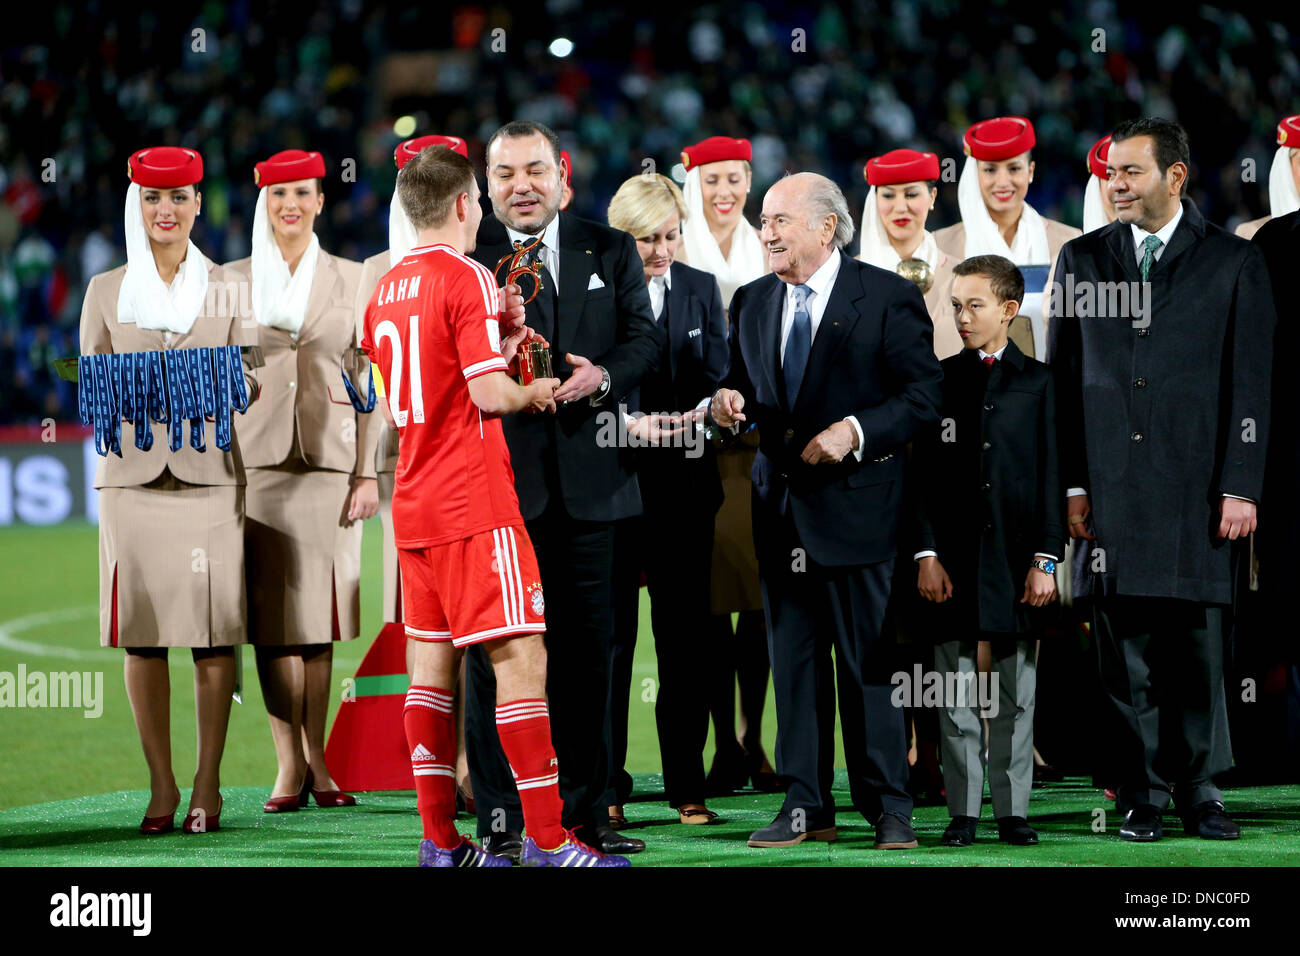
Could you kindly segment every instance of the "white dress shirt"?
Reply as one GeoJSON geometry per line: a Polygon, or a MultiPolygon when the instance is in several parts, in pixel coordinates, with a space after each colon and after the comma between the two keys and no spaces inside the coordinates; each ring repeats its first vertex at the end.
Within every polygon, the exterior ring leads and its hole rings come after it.
{"type": "MultiPolygon", "coordinates": [[[[838,249],[833,249],[829,257],[804,284],[810,289],[805,304],[810,320],[810,346],[815,339],[840,267],[841,256],[838,249]]],[[[780,359],[783,367],[787,341],[793,325],[797,299],[796,284],[787,284],[782,317],[780,359]]],[[[865,437],[859,422],[855,416],[846,416],[843,420],[849,423],[857,434],[858,446],[852,453],[857,461],[861,462],[865,448],[865,437]]]]}
{"type": "Polygon", "coordinates": [[[1143,242],[1151,235],[1156,235],[1161,241],[1154,254],[1157,261],[1161,258],[1183,214],[1180,202],[1175,215],[1162,227],[1156,233],[1150,233],[1135,224],[1130,224],[1135,248],[1135,256],[1139,266],[1144,256],[1143,242]]]}
{"type": "MultiPolygon", "coordinates": [[[[542,245],[540,256],[543,264],[550,274],[555,292],[558,296],[559,261],[558,232],[560,213],[556,215],[540,234],[542,245]]],[[[536,236],[515,231],[507,226],[506,230],[511,244],[516,241],[526,244],[536,236]]]]}
{"type": "Polygon", "coordinates": [[[671,286],[671,268],[661,276],[651,277],[648,284],[648,291],[652,307],[653,314],[656,321],[660,320],[668,292],[671,286]]]}

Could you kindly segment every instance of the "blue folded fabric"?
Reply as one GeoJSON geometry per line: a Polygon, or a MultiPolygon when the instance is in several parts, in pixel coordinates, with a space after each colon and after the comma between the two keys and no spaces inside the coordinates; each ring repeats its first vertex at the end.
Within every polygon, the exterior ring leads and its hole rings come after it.
{"type": "Polygon", "coordinates": [[[172,452],[180,449],[183,438],[183,422],[190,422],[190,446],[203,453],[206,449],[204,426],[206,416],[215,419],[216,444],[223,453],[230,450],[232,439],[230,411],[246,412],[250,402],[244,378],[241,352],[238,344],[217,347],[126,353],[103,353],[79,356],[78,412],[83,425],[93,426],[96,452],[105,457],[110,451],[121,457],[121,421],[132,423],[136,448],[148,452],[153,446],[152,422],[169,425],[168,444],[172,452]]]}

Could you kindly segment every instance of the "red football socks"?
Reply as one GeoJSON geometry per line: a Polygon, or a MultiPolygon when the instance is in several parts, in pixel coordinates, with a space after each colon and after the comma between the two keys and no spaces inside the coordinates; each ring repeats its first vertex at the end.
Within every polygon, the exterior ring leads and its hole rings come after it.
{"type": "Polygon", "coordinates": [[[547,701],[539,699],[521,699],[496,706],[496,723],[501,745],[510,765],[520,799],[527,833],[542,850],[554,850],[567,840],[561,821],[563,805],[558,786],[558,766],[551,739],[547,701]]]}
{"type": "Polygon", "coordinates": [[[411,686],[406,697],[404,712],[404,726],[408,745],[411,749],[411,761],[417,794],[417,804],[423,827],[423,837],[431,840],[442,849],[449,850],[459,845],[461,838],[453,823],[455,812],[455,778],[456,740],[453,712],[453,695],[448,691],[432,687],[411,686]]]}

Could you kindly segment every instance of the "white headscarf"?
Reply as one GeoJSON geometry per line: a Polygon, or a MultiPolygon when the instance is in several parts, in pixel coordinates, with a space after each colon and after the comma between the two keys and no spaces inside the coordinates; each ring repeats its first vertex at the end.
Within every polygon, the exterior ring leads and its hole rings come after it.
{"type": "Polygon", "coordinates": [[[395,187],[390,203],[390,211],[388,228],[389,238],[389,251],[390,267],[396,267],[418,243],[417,233],[406,214],[399,200],[398,191],[395,187]]]}
{"type": "Polygon", "coordinates": [[[261,326],[278,328],[297,336],[303,325],[319,255],[319,241],[314,233],[295,271],[291,273],[275,238],[269,216],[267,201],[267,187],[261,187],[256,203],[252,242],[251,270],[252,274],[252,300],[255,317],[261,326]]]}
{"type": "Polygon", "coordinates": [[[140,186],[134,182],[127,189],[124,214],[127,251],[127,268],[118,296],[118,322],[125,324],[135,324],[142,329],[168,331],[181,334],[188,333],[204,305],[208,284],[208,270],[206,262],[192,240],[188,241],[186,256],[179,266],[176,278],[170,286],[163,281],[159,274],[143,219],[140,186]]]}
{"type": "Polygon", "coordinates": [[[1031,265],[1050,264],[1051,260],[1045,228],[1041,217],[1028,202],[1022,203],[1022,211],[1013,243],[1009,247],[987,208],[979,186],[977,160],[968,156],[959,180],[959,207],[966,234],[964,257],[989,254],[1002,255],[1017,265],[1031,265]]]}
{"type": "MultiPolygon", "coordinates": [[[[878,209],[876,187],[871,185],[868,192],[862,217],[861,246],[857,259],[895,273],[902,258],[891,243],[878,209]]],[[[940,253],[932,233],[926,230],[920,245],[911,257],[922,259],[928,263],[932,270],[938,270],[940,253]]]]}
{"type": "Polygon", "coordinates": [[[1105,209],[1101,190],[1104,186],[1104,181],[1094,175],[1090,174],[1084,190],[1083,223],[1083,232],[1088,233],[1103,227],[1109,223],[1105,209]]]}
{"type": "Polygon", "coordinates": [[[1276,151],[1270,171],[1268,184],[1271,216],[1275,218],[1300,210],[1300,193],[1297,189],[1290,163],[1290,147],[1280,146],[1276,151]]]}
{"type": "Polygon", "coordinates": [[[683,233],[683,242],[688,263],[693,267],[711,273],[719,283],[724,308],[728,308],[736,288],[763,276],[768,270],[767,254],[756,233],[742,217],[733,233],[728,258],[724,258],[708,227],[703,206],[700,165],[688,171],[683,192],[688,212],[688,221],[683,233]]]}

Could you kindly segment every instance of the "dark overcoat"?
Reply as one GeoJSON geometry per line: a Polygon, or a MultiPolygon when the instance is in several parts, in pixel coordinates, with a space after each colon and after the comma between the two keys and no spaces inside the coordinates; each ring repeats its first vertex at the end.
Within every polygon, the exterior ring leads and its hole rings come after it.
{"type": "Polygon", "coordinates": [[[1206,221],[1191,201],[1184,199],[1183,216],[1143,290],[1130,225],[1117,221],[1065,244],[1057,262],[1049,331],[1049,352],[1057,386],[1057,414],[1063,485],[1084,488],[1090,493],[1095,536],[1089,556],[1097,593],[1167,597],[1214,604],[1231,603],[1231,542],[1216,535],[1224,493],[1259,501],[1263,489],[1275,312],[1264,256],[1259,248],[1206,221]]]}

